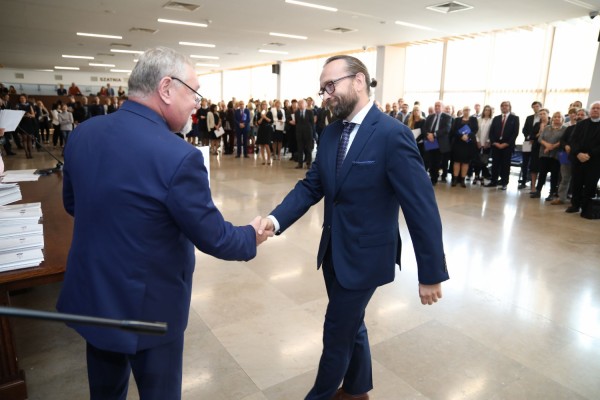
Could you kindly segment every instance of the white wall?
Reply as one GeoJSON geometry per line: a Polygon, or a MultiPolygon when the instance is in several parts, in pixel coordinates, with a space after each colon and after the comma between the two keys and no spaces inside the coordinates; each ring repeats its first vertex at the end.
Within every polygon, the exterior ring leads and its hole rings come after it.
{"type": "Polygon", "coordinates": [[[127,89],[127,75],[120,73],[93,73],[74,71],[60,71],[48,72],[32,70],[0,69],[0,81],[7,87],[14,85],[18,93],[23,92],[30,95],[41,94],[56,95],[56,89],[61,82],[67,89],[74,81],[84,95],[96,94],[100,88],[108,83],[114,88],[116,93],[119,86],[127,89]],[[23,77],[17,77],[21,73],[23,77]]]}

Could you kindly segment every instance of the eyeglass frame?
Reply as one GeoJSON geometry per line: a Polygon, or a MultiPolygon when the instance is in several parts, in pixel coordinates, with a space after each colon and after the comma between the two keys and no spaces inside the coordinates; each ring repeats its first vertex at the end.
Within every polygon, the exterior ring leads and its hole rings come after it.
{"type": "Polygon", "coordinates": [[[326,93],[330,95],[332,95],[335,91],[335,84],[340,81],[351,77],[356,77],[357,74],[352,74],[333,80],[332,80],[326,83],[324,87],[322,87],[318,93],[321,99],[324,99],[324,94],[326,93]],[[327,89],[328,85],[332,87],[331,91],[327,89]]]}
{"type": "Polygon", "coordinates": [[[196,94],[195,100],[196,106],[198,106],[203,98],[203,96],[187,84],[182,80],[176,77],[170,76],[169,78],[173,80],[175,80],[179,82],[196,94]]]}

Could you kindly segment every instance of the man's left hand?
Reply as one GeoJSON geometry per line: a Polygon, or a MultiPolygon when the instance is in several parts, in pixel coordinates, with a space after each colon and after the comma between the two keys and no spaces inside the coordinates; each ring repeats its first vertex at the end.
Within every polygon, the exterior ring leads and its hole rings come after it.
{"type": "Polygon", "coordinates": [[[432,285],[419,284],[419,294],[421,301],[422,305],[431,305],[437,301],[442,298],[442,292],[441,283],[436,284],[432,285]]]}

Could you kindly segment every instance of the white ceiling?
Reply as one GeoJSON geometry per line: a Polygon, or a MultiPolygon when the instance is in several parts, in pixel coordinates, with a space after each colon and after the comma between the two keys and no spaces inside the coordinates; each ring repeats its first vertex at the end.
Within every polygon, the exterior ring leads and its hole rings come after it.
{"type": "MultiPolygon", "coordinates": [[[[2,21],[0,32],[0,63],[4,68],[21,69],[51,69],[55,66],[78,66],[83,71],[107,72],[108,68],[87,66],[89,62],[114,64],[121,69],[133,69],[133,55],[110,53],[111,48],[140,50],[159,45],[172,47],[186,54],[217,56],[219,60],[196,60],[220,65],[215,68],[198,68],[199,73],[275,62],[382,45],[402,43],[545,23],[587,16],[591,10],[600,10],[600,0],[462,0],[474,9],[447,14],[430,11],[425,7],[448,2],[428,0],[307,0],[339,9],[336,13],[289,4],[282,0],[181,0],[180,2],[201,6],[193,12],[163,8],[169,0],[0,0],[0,14],[2,21]],[[210,21],[207,28],[157,23],[157,17],[197,22],[210,21]],[[123,36],[122,40],[77,37],[76,32],[103,33],[123,36]],[[269,31],[308,36],[307,41],[270,36],[269,31]],[[215,48],[179,46],[180,41],[211,43],[215,48]],[[397,20],[430,27],[431,31],[396,25],[397,20]],[[62,58],[62,54],[93,56],[94,61],[62,58]],[[263,54],[258,49],[287,50],[287,55],[263,54]],[[330,33],[325,30],[340,27],[356,30],[349,33],[330,33]],[[158,29],[154,34],[131,31],[132,28],[158,29]],[[273,42],[283,43],[276,47],[273,42]]],[[[600,17],[591,22],[600,25],[600,17]]]]}

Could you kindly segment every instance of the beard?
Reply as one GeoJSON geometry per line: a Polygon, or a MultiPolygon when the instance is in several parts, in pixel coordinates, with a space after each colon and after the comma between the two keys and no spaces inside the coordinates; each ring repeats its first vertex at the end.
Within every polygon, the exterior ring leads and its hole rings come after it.
{"type": "Polygon", "coordinates": [[[333,104],[331,104],[333,98],[330,98],[328,102],[332,106],[332,113],[334,118],[344,120],[353,112],[355,108],[358,103],[359,99],[357,93],[352,92],[348,94],[343,94],[339,96],[336,96],[337,102],[333,104]]]}

